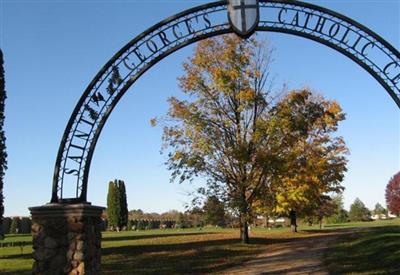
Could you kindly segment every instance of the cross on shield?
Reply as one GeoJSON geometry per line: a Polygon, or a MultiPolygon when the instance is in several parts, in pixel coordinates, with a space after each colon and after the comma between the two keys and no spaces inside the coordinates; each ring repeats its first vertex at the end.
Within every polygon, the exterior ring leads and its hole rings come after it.
{"type": "Polygon", "coordinates": [[[259,19],[259,0],[228,0],[228,15],[229,21],[235,33],[244,38],[249,37],[255,30],[258,25],[259,19]]]}

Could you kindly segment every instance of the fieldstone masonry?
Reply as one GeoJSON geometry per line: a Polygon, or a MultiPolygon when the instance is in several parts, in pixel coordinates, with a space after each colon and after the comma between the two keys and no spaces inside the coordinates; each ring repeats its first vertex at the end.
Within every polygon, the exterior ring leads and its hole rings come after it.
{"type": "Polygon", "coordinates": [[[34,274],[49,275],[68,274],[72,275],[85,274],[99,274],[100,270],[101,256],[100,252],[101,248],[101,232],[102,226],[101,215],[104,207],[93,206],[88,203],[82,204],[52,204],[42,206],[29,208],[31,212],[32,218],[33,254],[34,262],[32,272],[34,274]]]}

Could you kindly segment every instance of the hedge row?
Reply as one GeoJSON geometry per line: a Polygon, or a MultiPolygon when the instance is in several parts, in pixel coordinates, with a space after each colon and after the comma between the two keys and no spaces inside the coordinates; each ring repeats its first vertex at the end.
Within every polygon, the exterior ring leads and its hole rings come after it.
{"type": "Polygon", "coordinates": [[[31,232],[31,228],[32,222],[30,218],[26,217],[15,217],[11,218],[6,216],[3,220],[3,230],[4,234],[28,234],[31,232]]]}

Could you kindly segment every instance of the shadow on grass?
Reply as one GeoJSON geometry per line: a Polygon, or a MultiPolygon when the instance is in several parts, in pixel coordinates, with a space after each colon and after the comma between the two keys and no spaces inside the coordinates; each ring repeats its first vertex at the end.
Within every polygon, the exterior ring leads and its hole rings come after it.
{"type": "Polygon", "coordinates": [[[220,272],[254,258],[259,252],[265,251],[267,244],[288,242],[292,239],[276,239],[272,240],[264,238],[252,238],[249,245],[241,244],[239,239],[233,239],[213,240],[197,242],[149,245],[138,245],[104,248],[102,250],[102,274],[200,274],[214,272],[220,272]]]}
{"type": "Polygon", "coordinates": [[[348,235],[343,236],[337,243],[330,246],[325,256],[327,266],[330,272],[334,274],[341,274],[353,272],[356,273],[381,274],[400,274],[400,226],[384,226],[378,227],[363,228],[358,231],[348,235]]]}
{"type": "Polygon", "coordinates": [[[4,271],[0,269],[0,274],[5,275],[18,275],[16,274],[21,275],[21,274],[24,275],[28,275],[32,274],[32,271],[22,270],[14,271],[10,272],[12,271],[4,271]]]}
{"type": "MultiPolygon", "coordinates": [[[[0,260],[7,259],[32,259],[32,254],[30,253],[26,254],[20,254],[4,255],[6,256],[0,255],[0,260]]],[[[0,274],[4,274],[2,273],[0,273],[0,274]]]]}
{"type": "Polygon", "coordinates": [[[213,232],[197,232],[195,233],[174,233],[158,234],[138,235],[121,236],[109,237],[102,237],[102,241],[126,241],[144,239],[151,239],[156,238],[171,237],[190,236],[203,235],[216,234],[213,232]]]}
{"type": "Polygon", "coordinates": [[[327,234],[336,233],[334,234],[347,233],[353,231],[361,230],[363,229],[355,228],[335,228],[329,229],[323,228],[325,229],[303,229],[300,231],[313,234],[315,233],[320,234],[327,234]]]}
{"type": "MultiPolygon", "coordinates": [[[[348,228],[353,227],[357,227],[357,225],[353,225],[355,224],[349,222],[349,223],[332,224],[330,224],[324,225],[325,228],[338,228],[338,229],[346,227],[348,228]]],[[[367,224],[368,224],[368,222],[364,222],[367,224]]]]}

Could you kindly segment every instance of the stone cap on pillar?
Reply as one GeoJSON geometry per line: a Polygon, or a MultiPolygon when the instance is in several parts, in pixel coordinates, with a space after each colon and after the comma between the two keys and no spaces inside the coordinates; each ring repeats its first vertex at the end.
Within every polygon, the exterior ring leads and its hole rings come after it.
{"type": "Polygon", "coordinates": [[[54,203],[48,203],[48,204],[41,206],[34,207],[30,207],[29,209],[31,213],[32,217],[65,217],[72,216],[99,217],[102,213],[105,207],[98,206],[94,206],[89,203],[68,204],[54,203]]]}

